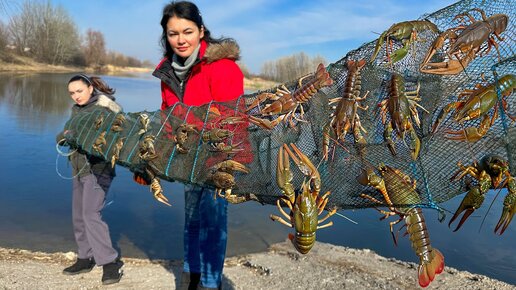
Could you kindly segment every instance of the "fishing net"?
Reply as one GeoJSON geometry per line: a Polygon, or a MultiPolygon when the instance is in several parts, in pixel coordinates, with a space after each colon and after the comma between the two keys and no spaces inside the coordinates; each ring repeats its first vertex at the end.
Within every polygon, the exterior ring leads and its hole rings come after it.
{"type": "MultiPolygon", "coordinates": [[[[321,179],[321,192],[330,191],[328,206],[342,209],[374,207],[379,204],[360,195],[364,193],[383,202],[382,196],[373,187],[360,184],[357,178],[368,168],[377,168],[381,163],[398,170],[415,181],[417,196],[407,187],[398,187],[400,197],[392,202],[401,206],[438,208],[438,204],[466,191],[471,182],[450,180],[458,169],[457,162],[468,165],[489,154],[496,154],[507,160],[512,171],[516,171],[515,125],[508,116],[516,114],[513,75],[511,83],[503,76],[514,74],[515,63],[515,23],[516,3],[512,1],[462,1],[418,19],[433,22],[439,31],[421,29],[409,44],[392,37],[392,42],[375,40],[349,52],[345,57],[325,67],[334,83],[322,88],[276,126],[268,129],[258,125],[250,116],[270,121],[276,120],[281,114],[263,115],[262,111],[273,99],[263,99],[266,93],[282,96],[278,89],[294,93],[310,83],[315,77],[311,75],[268,90],[244,95],[232,103],[212,103],[199,107],[189,107],[179,103],[164,111],[125,113],[115,114],[100,110],[79,114],[67,122],[65,129],[73,133],[66,138],[70,147],[80,147],[91,154],[111,160],[116,151],[116,163],[135,172],[143,172],[149,167],[160,179],[200,185],[215,188],[213,176],[224,160],[232,160],[244,165],[246,169],[225,171],[235,178],[231,193],[239,196],[254,195],[256,200],[265,204],[274,204],[283,194],[276,181],[277,155],[283,144],[295,144],[318,169],[321,179]],[[465,18],[455,18],[466,11],[479,22],[483,16],[473,8],[483,9],[487,17],[500,13],[507,14],[509,21],[501,40],[494,37],[497,45],[489,50],[487,40],[482,43],[475,58],[460,72],[448,75],[421,73],[419,69],[436,36],[450,28],[472,24],[465,18]],[[365,131],[361,133],[367,142],[364,146],[356,143],[352,131],[342,141],[330,139],[328,161],[323,160],[324,129],[335,110],[328,100],[343,96],[348,75],[348,61],[358,61],[363,59],[367,62],[361,70],[361,96],[368,95],[360,104],[368,110],[357,109],[357,114],[365,131]],[[479,127],[483,117],[459,123],[453,118],[454,108],[444,117],[433,133],[432,126],[445,106],[458,101],[463,90],[481,90],[477,83],[485,87],[502,81],[505,86],[494,86],[496,104],[486,114],[490,119],[498,106],[498,115],[485,135],[476,142],[454,140],[449,136],[464,136],[465,128],[479,127]],[[395,132],[388,134],[392,139],[396,155],[387,146],[384,137],[385,128],[391,117],[388,113],[383,121],[379,103],[389,98],[393,74],[399,75],[406,92],[419,90],[420,107],[416,107],[421,123],[418,127],[414,118],[410,119],[421,145],[418,157],[414,159],[411,154],[415,137],[407,133],[403,138],[395,132]],[[391,63],[392,52],[408,47],[408,54],[397,62],[391,63]],[[410,191],[411,198],[403,197],[403,190],[410,191]],[[371,60],[378,42],[379,54],[371,60]],[[249,107],[256,101],[261,101],[255,108],[249,107]]],[[[430,62],[446,62],[455,57],[445,53],[454,43],[448,38],[431,59],[430,62]]],[[[306,177],[291,161],[292,184],[298,191],[306,177]]]]}

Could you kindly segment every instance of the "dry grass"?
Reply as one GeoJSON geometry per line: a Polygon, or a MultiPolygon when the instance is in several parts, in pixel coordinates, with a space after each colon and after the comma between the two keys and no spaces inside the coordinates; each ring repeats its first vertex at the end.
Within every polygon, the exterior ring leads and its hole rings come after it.
{"type": "Polygon", "coordinates": [[[261,78],[257,77],[254,77],[250,79],[246,78],[244,80],[244,86],[246,90],[263,90],[267,89],[272,88],[278,85],[278,83],[273,81],[265,80],[261,78]]]}
{"type": "Polygon", "coordinates": [[[54,65],[40,63],[30,58],[25,57],[7,53],[0,53],[0,72],[63,72],[67,72],[80,71],[81,69],[77,67],[54,65]]]}

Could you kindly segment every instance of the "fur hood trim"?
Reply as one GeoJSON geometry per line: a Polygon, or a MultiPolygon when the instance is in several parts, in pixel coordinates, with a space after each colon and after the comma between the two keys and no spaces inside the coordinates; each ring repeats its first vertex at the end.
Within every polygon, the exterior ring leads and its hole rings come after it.
{"type": "Polygon", "coordinates": [[[107,108],[112,111],[116,113],[118,113],[122,111],[122,107],[117,103],[113,100],[107,96],[103,94],[98,95],[98,99],[95,105],[100,106],[107,108]]]}
{"type": "Polygon", "coordinates": [[[223,59],[230,59],[235,61],[239,60],[240,56],[240,50],[238,44],[233,40],[229,39],[225,39],[219,43],[210,43],[206,49],[203,59],[204,58],[208,64],[218,60],[223,59]]]}

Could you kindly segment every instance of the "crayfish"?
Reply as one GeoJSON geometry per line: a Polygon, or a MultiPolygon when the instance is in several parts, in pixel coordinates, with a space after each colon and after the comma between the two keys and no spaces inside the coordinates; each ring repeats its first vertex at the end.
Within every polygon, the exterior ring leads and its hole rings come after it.
{"type": "Polygon", "coordinates": [[[113,153],[111,159],[111,166],[114,167],[115,167],[116,162],[119,158],[120,152],[124,144],[124,141],[126,137],[122,137],[117,140],[113,148],[113,153]]]}
{"type": "Polygon", "coordinates": [[[139,151],[138,155],[141,160],[145,161],[149,161],[154,159],[158,156],[154,148],[155,136],[151,135],[146,135],[140,143],[139,151]]]}
{"type": "Polygon", "coordinates": [[[142,135],[147,132],[150,128],[150,119],[148,115],[144,113],[141,113],[139,117],[140,127],[141,127],[139,131],[138,130],[138,135],[142,135]]]}
{"type": "Polygon", "coordinates": [[[379,52],[381,47],[384,42],[386,43],[386,55],[389,63],[394,63],[404,58],[407,54],[410,46],[417,38],[417,32],[420,31],[429,30],[438,33],[439,31],[436,25],[426,20],[416,20],[414,21],[407,21],[394,24],[387,30],[383,32],[379,38],[378,38],[374,52],[371,58],[371,62],[374,61],[379,52]],[[395,51],[391,55],[389,48],[392,50],[392,40],[402,41],[403,47],[395,51]]]}
{"type": "Polygon", "coordinates": [[[120,132],[123,130],[123,126],[126,121],[126,119],[124,116],[124,114],[117,114],[112,124],[111,129],[112,131],[116,132],[120,132]]]}
{"type": "Polygon", "coordinates": [[[177,149],[179,153],[184,154],[188,153],[190,149],[185,146],[191,133],[195,133],[198,134],[198,132],[195,126],[191,124],[185,123],[182,124],[177,127],[176,131],[176,135],[172,137],[176,144],[175,148],[177,149]]]}
{"type": "Polygon", "coordinates": [[[103,154],[102,149],[103,146],[107,144],[105,137],[106,133],[106,131],[104,131],[99,134],[99,135],[95,140],[92,146],[93,149],[101,154],[103,154]]]}
{"type": "Polygon", "coordinates": [[[95,119],[94,124],[95,129],[98,130],[101,126],[104,121],[104,114],[102,113],[100,113],[98,117],[95,119]]]}
{"type": "Polygon", "coordinates": [[[277,125],[282,121],[288,121],[291,126],[294,126],[294,119],[298,121],[304,121],[301,119],[304,114],[304,110],[302,104],[307,102],[311,98],[322,88],[333,84],[333,81],[322,63],[318,65],[318,66],[314,76],[306,83],[302,85],[302,81],[311,75],[302,77],[298,80],[299,86],[294,92],[290,92],[285,85],[280,86],[275,93],[262,93],[258,95],[255,101],[250,104],[246,111],[246,113],[257,107],[267,100],[272,100],[273,102],[264,106],[263,108],[259,110],[260,115],[265,116],[278,115],[280,116],[272,121],[267,120],[256,117],[248,119],[253,123],[267,129],[271,129],[277,125]],[[300,118],[296,118],[295,115],[298,108],[300,108],[300,118]]]}
{"type": "Polygon", "coordinates": [[[454,181],[459,180],[468,175],[472,176],[477,182],[477,186],[472,186],[468,184],[469,190],[453,216],[449,222],[449,227],[461,213],[465,212],[454,231],[457,231],[472,213],[481,206],[489,189],[494,188],[507,187],[508,193],[504,201],[504,209],[499,221],[495,228],[495,234],[500,228],[500,235],[503,233],[510,223],[516,211],[516,185],[514,179],[509,172],[508,162],[500,156],[492,154],[488,154],[482,158],[479,162],[475,162],[471,165],[467,166],[463,166],[460,162],[458,163],[459,169],[450,180],[454,181]]]}
{"type": "Polygon", "coordinates": [[[510,95],[516,87],[516,75],[508,74],[498,80],[498,87],[493,83],[486,86],[477,85],[473,90],[465,90],[458,95],[458,101],[447,105],[441,111],[432,127],[432,131],[434,134],[439,125],[450,111],[454,108],[453,119],[460,124],[466,121],[473,120],[483,117],[478,128],[476,127],[469,127],[459,131],[447,130],[445,132],[448,139],[460,141],[476,142],[483,137],[494,123],[498,115],[498,105],[499,100],[497,94],[497,87],[501,93],[502,107],[508,117],[515,121],[516,116],[512,116],[507,113],[507,106],[506,97],[510,95]],[[487,113],[494,107],[495,109],[493,115],[490,119],[487,113]]]}
{"type": "MultiPolygon", "coordinates": [[[[220,162],[210,168],[212,172],[210,177],[214,184],[216,188],[214,198],[218,196],[222,197],[229,201],[238,200],[237,196],[232,194],[232,189],[236,184],[233,174],[237,171],[245,173],[249,173],[250,171],[246,166],[236,161],[232,160],[227,160],[220,162]],[[225,191],[223,196],[222,191],[225,191]]],[[[232,202],[233,203],[239,203],[237,202],[232,202]]]]}
{"type": "Polygon", "coordinates": [[[150,190],[153,194],[153,195],[156,200],[169,206],[171,205],[166,197],[164,196],[162,186],[161,188],[160,179],[156,175],[154,171],[150,166],[146,165],[141,171],[134,172],[133,176],[133,180],[137,183],[143,185],[150,185],[150,190]]]}
{"type": "Polygon", "coordinates": [[[418,156],[420,148],[420,141],[414,128],[411,120],[413,120],[418,127],[420,126],[420,121],[417,109],[417,106],[428,113],[428,111],[416,102],[420,100],[419,95],[419,82],[415,91],[405,91],[405,84],[403,78],[398,74],[394,73],[391,78],[389,97],[378,104],[383,123],[385,127],[384,132],[384,138],[390,151],[394,155],[396,155],[396,149],[391,136],[393,131],[395,130],[398,137],[404,140],[406,132],[409,132],[411,139],[411,143],[409,147],[411,152],[411,157],[415,160],[418,156]],[[387,111],[390,116],[390,121],[386,123],[387,111]]]}
{"type": "Polygon", "coordinates": [[[325,160],[328,160],[329,143],[330,135],[334,135],[337,141],[344,141],[348,131],[352,131],[354,136],[355,142],[362,144],[367,143],[361,132],[367,133],[367,131],[362,127],[358,113],[358,109],[366,111],[368,107],[360,106],[359,102],[364,101],[367,96],[368,92],[362,97],[360,97],[361,89],[361,76],[360,71],[365,64],[365,60],[363,59],[357,62],[349,59],[347,64],[348,72],[345,84],[344,93],[342,97],[336,98],[330,100],[330,105],[335,102],[338,102],[333,116],[328,125],[325,126],[323,140],[323,155],[325,160]]]}
{"type": "Polygon", "coordinates": [[[500,42],[504,39],[499,35],[506,30],[508,23],[508,16],[504,14],[495,14],[487,18],[484,11],[475,7],[473,10],[479,12],[482,17],[482,21],[477,21],[467,12],[458,15],[454,18],[461,18],[468,17],[471,23],[467,26],[461,25],[447,30],[438,36],[433,43],[420,66],[420,71],[424,73],[447,75],[457,74],[464,70],[477,55],[481,56],[487,54],[493,45],[496,49],[499,57],[498,45],[494,39],[493,34],[500,42]],[[448,61],[443,62],[431,63],[430,60],[437,50],[443,47],[448,38],[450,42],[449,50],[446,53],[448,57],[448,61]],[[482,45],[487,41],[487,47],[485,51],[481,49],[482,45]]]}
{"type": "Polygon", "coordinates": [[[439,250],[431,246],[424,217],[421,209],[414,206],[421,203],[415,179],[414,181],[407,175],[400,170],[381,164],[377,168],[381,176],[379,176],[370,168],[364,171],[357,179],[359,183],[365,186],[371,186],[378,190],[384,197],[385,203],[378,200],[362,192],[361,197],[369,199],[378,204],[386,204],[391,211],[378,210],[386,215],[380,219],[384,219],[393,215],[399,215],[400,218],[396,221],[390,222],[390,230],[395,244],[397,244],[397,238],[394,234],[393,230],[393,226],[404,219],[407,228],[407,232],[410,238],[412,247],[420,259],[418,270],[418,279],[420,287],[425,287],[429,285],[436,275],[441,273],[444,268],[444,258],[439,250]]]}
{"type": "Polygon", "coordinates": [[[308,253],[315,243],[316,231],[318,229],[332,226],[332,221],[323,225],[318,225],[336,213],[336,209],[331,210],[322,218],[318,220],[318,216],[322,213],[328,201],[329,190],[323,196],[319,196],[321,186],[321,182],[319,172],[309,159],[293,143],[291,146],[295,153],[295,155],[285,143],[278,151],[277,173],[276,177],[278,185],[282,191],[284,196],[277,200],[277,207],[281,213],[288,221],[279,216],[271,214],[270,218],[296,230],[295,236],[289,233],[289,238],[292,242],[294,246],[300,253],[304,254],[308,253]],[[308,177],[308,181],[303,182],[301,189],[301,193],[296,193],[292,184],[293,175],[290,170],[290,166],[289,155],[304,175],[308,177]],[[281,207],[280,201],[282,201],[290,208],[290,214],[287,214],[281,207]]]}
{"type": "Polygon", "coordinates": [[[243,116],[227,116],[219,120],[212,122],[211,126],[212,128],[203,132],[201,138],[203,142],[209,144],[210,146],[208,150],[212,152],[220,152],[230,154],[235,154],[244,150],[244,149],[237,147],[243,143],[243,141],[237,142],[236,143],[233,139],[235,136],[234,132],[229,129],[237,130],[238,126],[245,128],[247,128],[248,122],[247,118],[243,116]],[[232,144],[230,144],[226,141],[229,139],[231,140],[232,144]]]}

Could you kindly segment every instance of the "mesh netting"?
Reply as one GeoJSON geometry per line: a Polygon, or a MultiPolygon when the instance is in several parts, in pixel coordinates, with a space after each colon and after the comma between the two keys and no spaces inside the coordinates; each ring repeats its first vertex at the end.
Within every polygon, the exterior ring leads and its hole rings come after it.
{"type": "MultiPolygon", "coordinates": [[[[101,110],[81,114],[68,121],[65,128],[76,133],[68,140],[71,146],[78,146],[90,153],[110,160],[117,149],[116,142],[122,142],[117,163],[136,172],[151,168],[160,179],[214,187],[212,179],[214,166],[225,160],[230,159],[245,165],[250,172],[233,171],[235,182],[232,193],[241,196],[252,192],[261,203],[274,204],[282,193],[276,182],[277,157],[279,148],[284,144],[294,143],[319,169],[323,192],[330,191],[328,206],[340,209],[379,206],[374,201],[360,197],[361,192],[383,201],[375,188],[362,185],[357,180],[365,168],[376,167],[382,163],[399,170],[416,181],[417,191],[408,190],[413,198],[397,198],[396,204],[436,208],[438,204],[450,199],[466,190],[465,182],[449,180],[458,169],[457,163],[470,164],[488,154],[496,154],[508,160],[512,171],[516,170],[515,126],[508,115],[516,115],[514,99],[514,75],[508,80],[504,76],[514,74],[515,63],[515,1],[462,1],[421,18],[434,23],[440,32],[422,29],[410,44],[408,54],[399,61],[391,64],[385,50],[395,51],[404,47],[403,42],[392,37],[392,44],[383,43],[376,58],[371,60],[377,41],[365,44],[326,68],[334,84],[322,88],[291,115],[270,130],[249,121],[249,116],[271,121],[282,115],[263,116],[262,109],[274,100],[262,100],[259,106],[246,111],[249,106],[267,93],[279,95],[276,88],[245,95],[232,103],[213,103],[199,107],[189,107],[179,103],[164,111],[124,113],[125,122],[114,131],[118,116],[101,110]],[[501,34],[502,40],[494,37],[498,50],[494,46],[488,52],[488,40],[482,43],[474,59],[459,74],[439,75],[419,72],[420,65],[436,37],[446,29],[471,24],[454,16],[468,11],[477,21],[483,20],[481,14],[472,8],[483,9],[487,17],[500,13],[506,14],[510,22],[501,34]],[[360,105],[368,108],[367,112],[358,108],[357,113],[366,132],[362,133],[367,145],[356,145],[352,130],[340,141],[330,140],[328,161],[323,161],[323,134],[334,110],[329,100],[344,95],[348,73],[348,61],[367,60],[361,71],[361,97],[369,92],[360,105]],[[391,134],[396,155],[387,147],[384,138],[385,124],[390,122],[390,113],[383,122],[378,104],[387,99],[392,90],[391,79],[395,73],[401,77],[401,88],[408,92],[419,89],[420,104],[428,113],[416,107],[422,124],[417,126],[412,116],[410,120],[421,143],[420,155],[414,160],[410,155],[415,137],[406,132],[404,139],[396,131],[391,134]],[[457,101],[463,90],[480,90],[500,80],[505,80],[506,87],[493,87],[492,100],[505,100],[506,108],[502,109],[503,102],[498,102],[486,113],[489,118],[495,114],[495,107],[499,105],[498,116],[486,134],[476,142],[453,140],[449,136],[464,136],[465,128],[479,127],[483,117],[459,123],[453,117],[454,110],[444,117],[434,133],[432,127],[444,106],[457,101]],[[221,133],[232,132],[229,136],[218,141],[208,137],[221,133]],[[228,117],[241,117],[241,122],[228,124],[228,117]],[[145,127],[144,117],[148,115],[149,125],[145,127]],[[105,143],[98,137],[104,133],[105,143]]],[[[446,52],[454,42],[447,39],[433,57],[431,62],[447,62],[452,58],[464,56],[465,52],[450,56],[446,52]]],[[[314,80],[314,75],[284,84],[286,89],[294,93],[314,80]]],[[[299,188],[306,177],[292,164],[293,186],[299,188]]]]}

